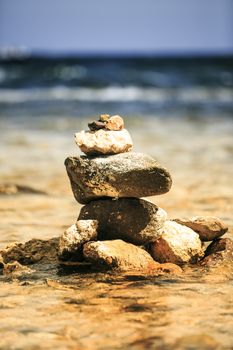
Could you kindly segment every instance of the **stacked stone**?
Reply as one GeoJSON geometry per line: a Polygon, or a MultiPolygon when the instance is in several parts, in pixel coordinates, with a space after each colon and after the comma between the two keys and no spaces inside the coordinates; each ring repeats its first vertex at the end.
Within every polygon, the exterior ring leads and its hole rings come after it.
{"type": "Polygon", "coordinates": [[[124,270],[131,269],[163,269],[180,271],[170,264],[160,264],[164,263],[171,263],[180,264],[197,261],[203,254],[202,244],[198,234],[183,222],[167,220],[167,215],[165,211],[142,197],[158,195],[168,192],[172,184],[171,176],[168,171],[152,158],[146,154],[132,152],[133,144],[129,133],[124,127],[124,120],[119,116],[101,115],[98,120],[88,124],[90,130],[80,132],[75,134],[75,141],[85,155],[77,157],[70,157],[66,159],[65,164],[75,199],[83,205],[76,223],[66,230],[60,239],[60,260],[85,261],[97,266],[105,266],[124,270]]]}

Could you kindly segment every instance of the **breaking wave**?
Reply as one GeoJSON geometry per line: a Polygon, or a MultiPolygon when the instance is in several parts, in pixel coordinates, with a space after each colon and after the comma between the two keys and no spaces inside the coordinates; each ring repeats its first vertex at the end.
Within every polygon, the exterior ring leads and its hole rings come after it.
{"type": "Polygon", "coordinates": [[[52,101],[82,101],[99,103],[106,102],[151,102],[156,103],[174,101],[186,103],[195,103],[200,104],[204,103],[219,104],[226,104],[233,105],[233,88],[214,87],[210,88],[201,87],[179,88],[144,88],[132,86],[120,87],[112,87],[100,88],[90,88],[58,87],[44,88],[22,89],[0,89],[0,104],[6,104],[23,103],[41,101],[41,102],[52,101]]]}

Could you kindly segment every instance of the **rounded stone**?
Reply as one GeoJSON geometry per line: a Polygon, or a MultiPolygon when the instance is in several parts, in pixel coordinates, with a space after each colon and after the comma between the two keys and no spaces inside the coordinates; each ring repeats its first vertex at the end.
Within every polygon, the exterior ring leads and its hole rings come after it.
{"type": "Polygon", "coordinates": [[[109,130],[113,130],[118,131],[123,129],[124,127],[124,120],[118,115],[113,115],[115,116],[111,116],[107,122],[105,126],[105,128],[109,130]]]}
{"type": "Polygon", "coordinates": [[[82,207],[78,220],[98,220],[98,240],[121,239],[134,244],[139,245],[147,244],[147,243],[155,241],[160,235],[160,231],[167,217],[167,215],[165,211],[154,204],[146,200],[134,198],[121,198],[117,200],[107,199],[97,200],[93,201],[82,207]]]}
{"type": "Polygon", "coordinates": [[[199,258],[203,256],[202,244],[197,233],[185,226],[179,224],[173,221],[166,221],[161,231],[162,231],[160,237],[154,242],[150,246],[149,250],[153,258],[157,261],[161,263],[172,262],[170,263],[181,264],[189,262],[196,262],[199,258]]]}

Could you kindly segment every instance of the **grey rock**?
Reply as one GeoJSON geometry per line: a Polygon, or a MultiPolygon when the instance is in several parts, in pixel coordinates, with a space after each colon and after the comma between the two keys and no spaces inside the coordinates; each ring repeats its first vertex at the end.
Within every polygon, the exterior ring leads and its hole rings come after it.
{"type": "Polygon", "coordinates": [[[223,235],[227,232],[228,228],[220,219],[216,217],[204,216],[197,216],[189,219],[185,218],[178,219],[174,219],[174,221],[182,225],[184,225],[190,228],[199,234],[201,241],[211,241],[222,236],[223,235]]]}
{"type": "Polygon", "coordinates": [[[78,220],[98,220],[98,240],[118,239],[118,238],[137,245],[142,245],[156,240],[160,235],[160,231],[166,219],[167,215],[165,211],[152,203],[143,199],[131,198],[121,198],[117,200],[105,199],[93,201],[82,207],[78,220]]]}
{"type": "Polygon", "coordinates": [[[149,251],[153,258],[157,261],[161,263],[172,262],[170,263],[181,264],[189,262],[195,262],[203,256],[202,244],[197,233],[185,226],[179,224],[173,221],[166,221],[162,229],[161,235],[155,242],[151,243],[149,251]]]}
{"type": "Polygon", "coordinates": [[[167,170],[151,157],[142,153],[129,152],[110,156],[90,157],[85,156],[77,157],[70,157],[65,160],[65,165],[71,184],[72,189],[75,197],[78,202],[84,204],[94,199],[105,197],[144,197],[166,193],[170,190],[172,183],[171,176],[167,170]]]}
{"type": "Polygon", "coordinates": [[[85,259],[95,264],[96,265],[112,269],[127,270],[143,270],[147,271],[157,267],[158,265],[149,254],[145,250],[134,245],[120,240],[113,240],[111,241],[105,241],[89,242],[84,245],[83,250],[83,254],[85,259]]]}
{"type": "Polygon", "coordinates": [[[91,240],[97,240],[97,230],[98,222],[95,220],[78,220],[77,223],[69,227],[61,236],[59,242],[59,260],[67,260],[78,261],[82,260],[82,248],[83,244],[91,240]]]}

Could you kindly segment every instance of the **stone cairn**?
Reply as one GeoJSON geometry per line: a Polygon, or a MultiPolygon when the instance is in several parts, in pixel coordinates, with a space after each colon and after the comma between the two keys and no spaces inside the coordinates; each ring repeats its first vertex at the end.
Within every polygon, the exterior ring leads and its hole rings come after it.
{"type": "Polygon", "coordinates": [[[164,194],[170,190],[172,183],[171,176],[167,170],[147,154],[131,152],[133,145],[129,132],[124,128],[124,120],[119,116],[100,115],[99,120],[88,123],[89,131],[82,131],[75,134],[75,141],[85,155],[76,157],[69,157],[64,161],[75,199],[83,205],[76,223],[67,229],[60,238],[59,247],[59,258],[61,262],[83,263],[98,267],[125,270],[160,271],[173,272],[177,273],[182,271],[179,265],[190,262],[195,263],[203,257],[204,253],[203,242],[213,240],[221,236],[227,231],[227,227],[217,218],[209,217],[197,217],[190,219],[183,219],[167,220],[167,212],[142,197],[164,194]]]}

